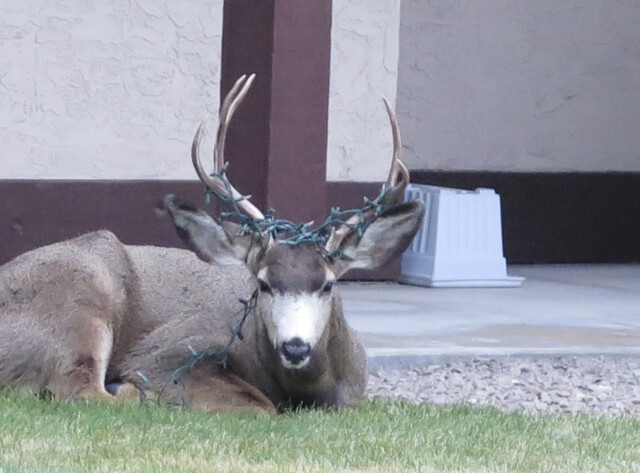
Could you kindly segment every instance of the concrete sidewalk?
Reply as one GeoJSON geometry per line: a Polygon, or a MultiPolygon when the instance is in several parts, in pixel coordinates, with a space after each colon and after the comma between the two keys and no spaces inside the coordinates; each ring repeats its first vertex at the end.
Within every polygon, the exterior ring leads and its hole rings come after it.
{"type": "Polygon", "coordinates": [[[345,313],[350,324],[360,333],[373,366],[401,366],[449,357],[543,355],[623,355],[640,356],[640,265],[550,265],[546,266],[511,266],[508,274],[526,277],[522,287],[499,289],[472,288],[456,289],[436,289],[385,283],[342,283],[340,287],[343,296],[345,313]]]}

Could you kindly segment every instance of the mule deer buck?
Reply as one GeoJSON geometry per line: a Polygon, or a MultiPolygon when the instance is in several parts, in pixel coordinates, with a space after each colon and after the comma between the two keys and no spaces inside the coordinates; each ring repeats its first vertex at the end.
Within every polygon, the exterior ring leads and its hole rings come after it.
{"type": "MultiPolygon", "coordinates": [[[[280,241],[272,232],[248,231],[240,225],[229,221],[220,222],[169,195],[164,203],[182,239],[191,250],[124,245],[109,231],[99,231],[27,252],[0,268],[0,387],[48,388],[55,397],[69,399],[112,400],[143,388],[166,402],[185,402],[195,408],[213,410],[246,409],[268,410],[299,405],[333,406],[348,405],[362,396],[367,378],[366,353],[355,332],[346,323],[336,282],[349,268],[377,268],[403,252],[416,232],[425,209],[421,202],[398,203],[410,176],[400,157],[400,136],[393,111],[385,99],[393,133],[393,160],[385,192],[365,210],[329,227],[322,242],[308,241],[293,245],[280,241]],[[207,353],[227,347],[225,362],[204,356],[184,369],[196,353],[207,353]],[[250,300],[253,293],[255,306],[247,316],[238,300],[250,300]],[[244,319],[240,337],[230,342],[230,333],[244,319]],[[180,383],[169,381],[180,370],[180,383]]],[[[204,172],[199,150],[205,122],[197,129],[192,146],[192,160],[198,176],[209,189],[234,201],[238,208],[256,222],[266,217],[223,178],[224,143],[230,120],[249,89],[253,76],[239,79],[222,103],[214,158],[216,175],[204,172]]]]}

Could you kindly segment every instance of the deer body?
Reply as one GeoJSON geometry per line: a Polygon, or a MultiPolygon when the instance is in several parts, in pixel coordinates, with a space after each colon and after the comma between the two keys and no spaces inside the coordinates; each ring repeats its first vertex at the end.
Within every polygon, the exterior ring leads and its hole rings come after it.
{"type": "MultiPolygon", "coordinates": [[[[116,380],[142,385],[141,372],[148,380],[146,387],[156,393],[168,389],[165,400],[179,402],[177,390],[172,384],[172,374],[188,360],[191,347],[199,353],[224,347],[242,315],[240,298],[249,299],[257,286],[257,281],[243,265],[219,266],[204,263],[191,252],[183,249],[124,245],[110,232],[100,231],[26,253],[0,268],[0,386],[24,386],[36,390],[49,387],[57,397],[110,398],[103,384],[116,380]]],[[[336,291],[332,303],[331,316],[323,334],[330,349],[316,357],[303,371],[293,373],[281,366],[276,352],[267,338],[260,307],[246,319],[242,329],[243,338],[233,342],[224,368],[214,360],[201,362],[195,371],[186,374],[184,382],[196,395],[188,403],[211,409],[254,406],[273,411],[274,405],[346,405],[361,396],[366,382],[366,356],[357,335],[347,325],[343,317],[340,298],[336,291]],[[222,394],[215,389],[219,378],[226,389],[230,383],[234,390],[233,395],[216,400],[222,394]]]]}
{"type": "Polygon", "coordinates": [[[398,203],[410,175],[400,160],[400,138],[394,114],[386,101],[394,138],[394,154],[386,190],[375,201],[349,217],[319,228],[312,239],[281,240],[271,221],[227,182],[223,163],[225,135],[232,115],[249,88],[254,76],[240,77],[223,102],[214,157],[214,173],[210,176],[203,169],[198,150],[205,122],[197,130],[192,147],[192,161],[202,182],[249,217],[243,225],[219,221],[170,195],[163,202],[188,250],[124,245],[109,231],[99,231],[25,253],[0,268],[0,387],[49,388],[56,397],[109,400],[141,390],[163,402],[175,402],[209,410],[256,408],[269,411],[288,406],[338,406],[350,404],[361,396],[366,384],[367,366],[364,348],[344,318],[340,294],[334,283],[350,268],[377,268],[399,255],[410,244],[425,211],[422,202],[398,203]],[[227,355],[223,360],[195,355],[222,350],[227,355]],[[256,296],[254,308],[246,315],[240,299],[249,300],[256,296]],[[242,322],[241,336],[232,336],[242,322]]]}
{"type": "MultiPolygon", "coordinates": [[[[187,250],[128,246],[128,250],[136,272],[140,277],[142,309],[153,322],[163,325],[143,339],[133,349],[124,365],[125,379],[139,382],[138,370],[151,380],[151,389],[157,391],[165,387],[173,372],[183,364],[189,355],[189,346],[199,353],[223,347],[229,340],[231,331],[236,328],[242,316],[240,298],[248,300],[259,284],[248,269],[240,265],[217,266],[204,263],[187,250]],[[155,360],[168,360],[167,366],[158,365],[155,360]]],[[[233,340],[225,368],[219,366],[214,360],[203,362],[205,369],[215,373],[225,370],[238,376],[263,393],[277,406],[306,404],[333,405],[349,404],[360,397],[365,388],[367,368],[364,349],[355,332],[349,328],[344,318],[340,296],[336,289],[331,302],[331,315],[322,335],[329,346],[317,355],[304,370],[294,372],[283,367],[279,360],[279,355],[268,338],[264,322],[263,307],[259,302],[242,327],[242,339],[233,340]]],[[[323,339],[319,346],[326,346],[323,339]]],[[[259,298],[267,297],[260,293],[259,298]]]]}

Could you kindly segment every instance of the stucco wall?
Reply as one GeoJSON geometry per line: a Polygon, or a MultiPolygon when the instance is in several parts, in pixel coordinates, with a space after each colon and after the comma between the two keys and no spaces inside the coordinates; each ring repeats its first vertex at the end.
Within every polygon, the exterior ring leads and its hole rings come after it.
{"type": "Polygon", "coordinates": [[[194,178],[189,156],[190,142],[198,122],[206,112],[216,112],[219,102],[219,73],[222,17],[222,0],[139,0],[135,2],[120,0],[101,2],[36,0],[22,1],[0,0],[0,144],[0,178],[148,179],[146,178],[194,178]]]}
{"type": "MultiPolygon", "coordinates": [[[[216,112],[218,105],[222,12],[222,0],[155,0],[91,2],[53,0],[21,2],[0,0],[0,111],[0,179],[195,179],[188,153],[194,129],[205,112],[216,112]]],[[[334,0],[328,157],[328,179],[332,180],[381,180],[385,175],[391,150],[391,136],[380,96],[384,96],[395,102],[400,0],[334,0]]]]}
{"type": "MultiPolygon", "coordinates": [[[[405,144],[404,155],[412,168],[533,171],[640,170],[640,3],[625,1],[567,0],[433,1],[401,0],[334,0],[327,174],[328,180],[383,180],[391,151],[391,139],[386,114],[379,98],[384,95],[394,101],[397,87],[399,117],[405,144]]],[[[222,0],[155,0],[91,2],[53,0],[21,2],[0,0],[0,178],[145,179],[194,179],[188,155],[191,137],[201,116],[218,109],[222,0]]]]}
{"type": "Polygon", "coordinates": [[[619,0],[490,0],[433,0],[402,0],[398,100],[399,118],[406,144],[405,157],[411,168],[456,170],[543,171],[640,171],[640,2],[619,0]]]}
{"type": "Polygon", "coordinates": [[[393,104],[396,94],[398,58],[398,34],[400,10],[400,0],[334,0],[333,7],[330,98],[329,103],[327,177],[329,181],[383,181],[388,171],[392,150],[392,142],[388,119],[381,98],[385,95],[393,104]]]}

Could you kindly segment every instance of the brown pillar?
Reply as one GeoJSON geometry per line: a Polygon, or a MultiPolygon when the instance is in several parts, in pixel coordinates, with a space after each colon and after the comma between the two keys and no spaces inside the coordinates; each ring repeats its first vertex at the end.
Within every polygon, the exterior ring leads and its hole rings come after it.
{"type": "Polygon", "coordinates": [[[262,209],[275,208],[278,217],[300,222],[312,220],[319,224],[326,214],[326,163],[331,21],[331,0],[227,0],[224,7],[221,84],[221,93],[225,94],[240,75],[255,72],[257,76],[251,91],[235,116],[228,138],[226,152],[230,166],[229,177],[241,192],[251,194],[254,202],[262,209]]]}

